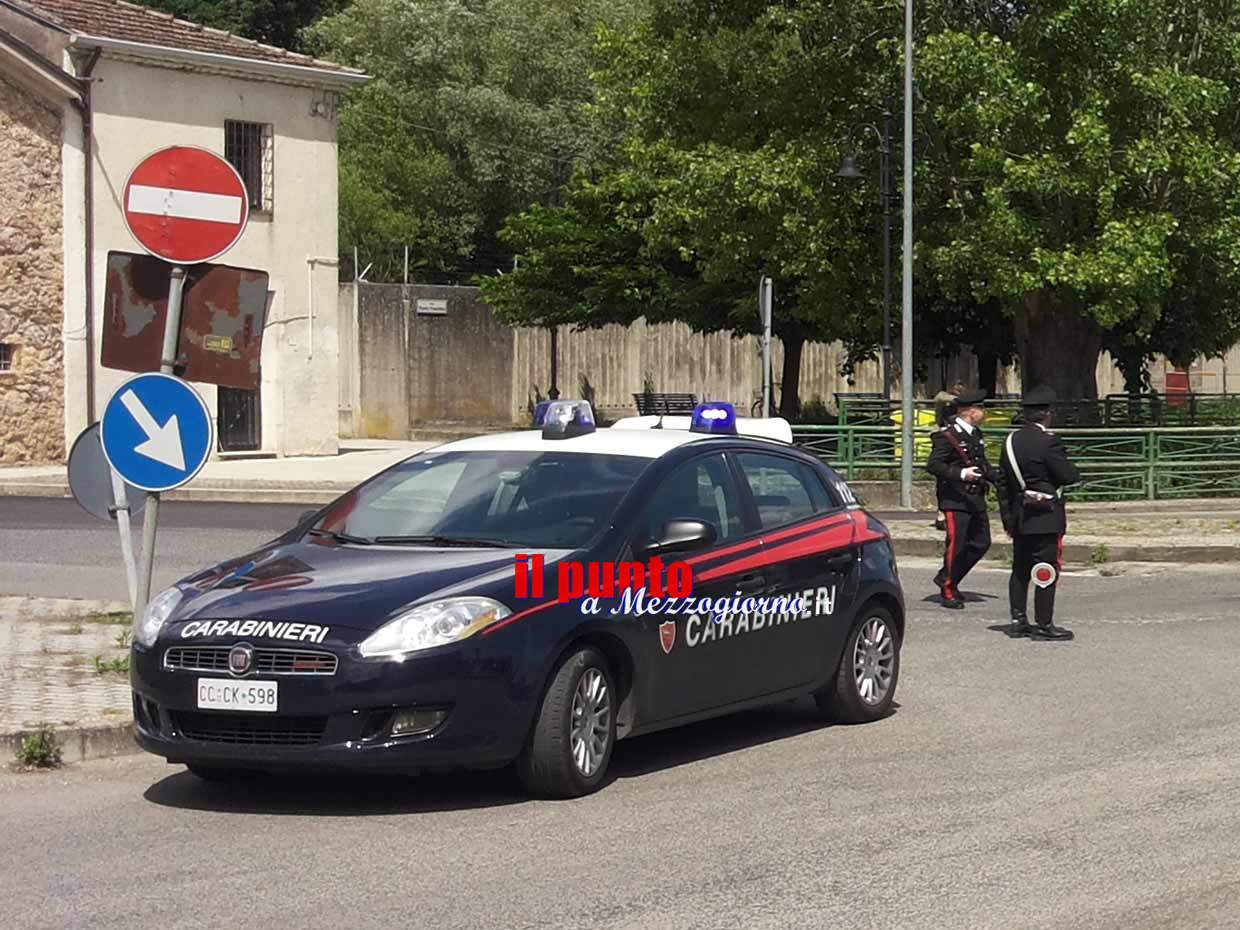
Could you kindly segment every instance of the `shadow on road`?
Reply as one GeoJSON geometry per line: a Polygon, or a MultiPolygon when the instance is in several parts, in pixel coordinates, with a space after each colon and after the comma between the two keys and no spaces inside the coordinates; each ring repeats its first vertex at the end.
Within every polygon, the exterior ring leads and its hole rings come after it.
{"type": "MultiPolygon", "coordinates": [[[[365,774],[257,774],[232,783],[206,782],[182,770],[155,783],[143,793],[146,800],[160,806],[221,813],[340,817],[395,815],[499,807],[531,801],[511,768],[488,772],[430,773],[415,777],[365,774]]],[[[605,790],[617,780],[636,778],[826,728],[809,698],[767,707],[618,742],[614,751],[605,790]]]]}

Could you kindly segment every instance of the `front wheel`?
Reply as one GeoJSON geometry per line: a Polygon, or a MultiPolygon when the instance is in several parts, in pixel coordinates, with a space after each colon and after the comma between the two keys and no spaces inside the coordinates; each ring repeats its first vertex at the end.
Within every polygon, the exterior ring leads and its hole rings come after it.
{"type": "Polygon", "coordinates": [[[539,796],[559,798],[579,797],[597,790],[604,781],[615,740],[616,693],[607,661],[597,650],[587,647],[574,652],[559,667],[544,695],[533,730],[517,764],[518,774],[528,790],[539,796]]]}
{"type": "Polygon", "coordinates": [[[829,719],[841,723],[864,723],[879,719],[890,712],[899,676],[900,640],[892,615],[886,608],[872,605],[861,611],[849,635],[835,675],[830,683],[813,695],[819,708],[829,719]]]}

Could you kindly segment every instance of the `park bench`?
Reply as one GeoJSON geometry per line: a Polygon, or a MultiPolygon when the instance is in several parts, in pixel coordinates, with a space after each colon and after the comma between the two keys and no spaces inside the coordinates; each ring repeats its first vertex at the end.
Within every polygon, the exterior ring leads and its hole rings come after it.
{"type": "Polygon", "coordinates": [[[679,415],[692,414],[697,404],[696,395],[688,393],[666,393],[644,392],[633,394],[634,399],[639,415],[643,416],[660,415],[679,415]]]}

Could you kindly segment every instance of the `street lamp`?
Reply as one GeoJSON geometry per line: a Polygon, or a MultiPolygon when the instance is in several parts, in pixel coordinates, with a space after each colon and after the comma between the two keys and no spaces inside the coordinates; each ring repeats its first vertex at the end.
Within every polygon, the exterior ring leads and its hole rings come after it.
{"type": "MultiPolygon", "coordinates": [[[[882,112],[882,129],[870,124],[855,126],[849,131],[850,138],[859,128],[873,132],[878,139],[880,158],[879,200],[883,218],[883,332],[881,373],[884,397],[890,399],[891,389],[890,373],[891,357],[891,291],[892,279],[890,255],[891,220],[894,195],[890,165],[890,127],[891,111],[885,106],[882,112]]],[[[836,174],[842,179],[855,180],[863,178],[865,174],[857,166],[855,156],[846,153],[836,174]]]]}

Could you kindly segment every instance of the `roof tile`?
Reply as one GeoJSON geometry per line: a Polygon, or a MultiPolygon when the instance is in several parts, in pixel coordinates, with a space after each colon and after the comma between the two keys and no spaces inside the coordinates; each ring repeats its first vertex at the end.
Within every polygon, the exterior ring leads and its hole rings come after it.
{"type": "Polygon", "coordinates": [[[344,72],[359,73],[346,67],[247,39],[227,32],[177,18],[169,14],[121,0],[11,0],[16,4],[79,34],[185,50],[212,53],[259,61],[272,62],[344,72]]]}

